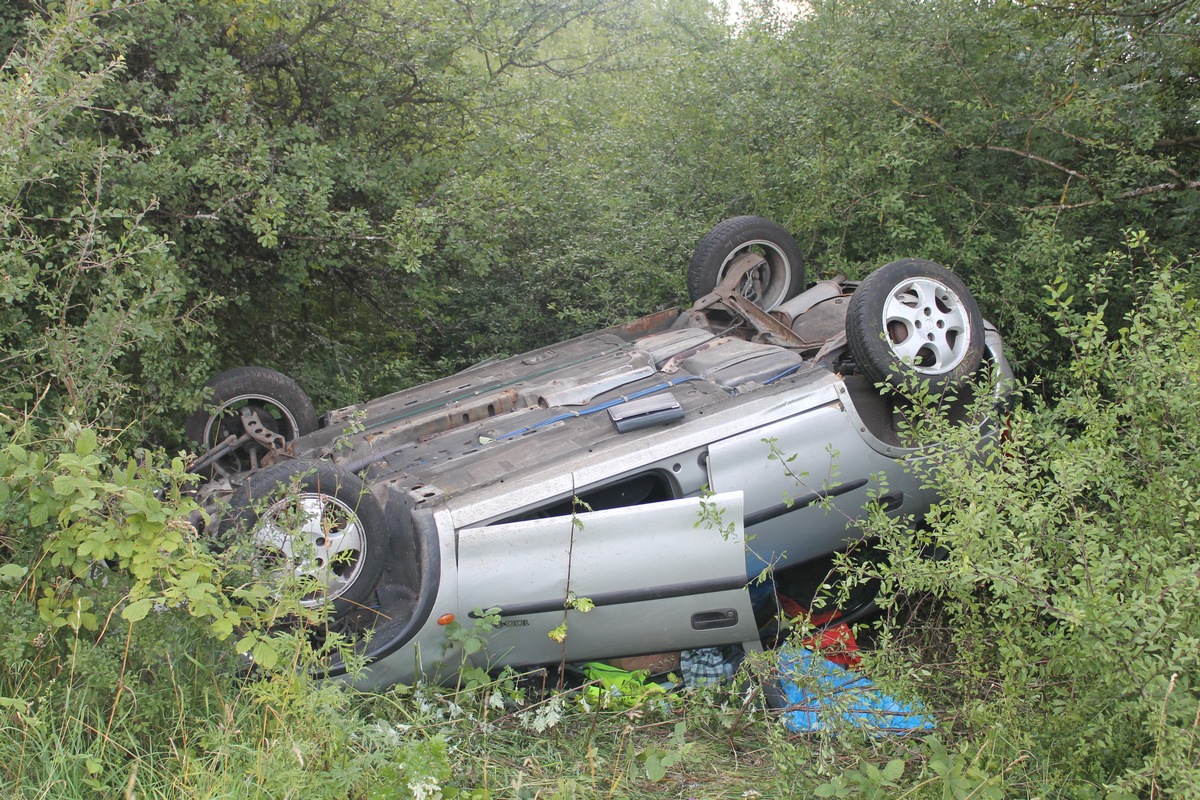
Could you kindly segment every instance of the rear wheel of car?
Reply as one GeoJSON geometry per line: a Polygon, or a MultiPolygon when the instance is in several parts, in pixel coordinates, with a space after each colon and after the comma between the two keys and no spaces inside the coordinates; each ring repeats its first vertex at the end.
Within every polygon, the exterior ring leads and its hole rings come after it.
{"type": "Polygon", "coordinates": [[[694,253],[688,268],[688,293],[693,302],[712,292],[725,277],[730,267],[743,255],[754,254],[762,257],[764,263],[750,270],[739,284],[738,292],[765,310],[771,310],[800,292],[804,286],[803,258],[793,237],[781,226],[765,218],[754,216],[740,216],[721,221],[701,240],[694,253]]]}
{"type": "Polygon", "coordinates": [[[222,546],[245,555],[254,580],[267,584],[274,593],[298,592],[300,605],[314,609],[330,603],[335,617],[368,605],[384,568],[389,526],[380,504],[358,476],[326,461],[289,460],[254,473],[239,488],[231,500],[229,511],[218,525],[216,535],[222,546]]]}
{"type": "MultiPolygon", "coordinates": [[[[247,366],[227,370],[211,378],[204,386],[204,405],[185,420],[185,435],[204,452],[208,452],[232,436],[239,437],[243,434],[242,411],[247,408],[255,412],[259,420],[268,431],[281,436],[288,443],[318,428],[318,418],[313,404],[301,387],[289,377],[272,369],[254,366],[247,366]]],[[[267,450],[261,443],[251,440],[232,450],[198,471],[208,478],[220,473],[230,474],[258,467],[267,450]]]]}
{"type": "Polygon", "coordinates": [[[913,375],[925,382],[932,391],[939,391],[973,374],[983,361],[983,321],[976,301],[962,280],[947,268],[931,261],[905,258],[880,267],[861,282],[851,297],[847,313],[846,327],[849,350],[862,373],[874,383],[885,382],[900,386],[913,375]]]}

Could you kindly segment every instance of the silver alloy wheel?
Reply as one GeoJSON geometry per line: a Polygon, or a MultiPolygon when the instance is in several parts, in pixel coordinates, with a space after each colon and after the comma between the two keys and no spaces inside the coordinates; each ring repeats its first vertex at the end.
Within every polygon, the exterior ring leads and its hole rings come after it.
{"type": "Polygon", "coordinates": [[[363,524],[355,511],[336,497],[322,493],[302,492],[278,500],[263,512],[252,534],[252,543],[274,559],[274,571],[281,583],[295,578],[311,587],[314,583],[320,588],[307,593],[300,602],[307,607],[315,607],[339,598],[358,578],[364,565],[365,536],[363,524]]]}
{"type": "Polygon", "coordinates": [[[943,283],[929,277],[919,277],[906,280],[894,287],[883,306],[882,323],[895,356],[921,374],[938,375],[955,369],[968,354],[971,338],[971,320],[961,298],[943,283]]]}
{"type": "Polygon", "coordinates": [[[756,239],[744,243],[727,255],[718,271],[718,284],[724,279],[727,268],[741,256],[747,253],[755,253],[765,258],[766,264],[751,270],[747,273],[738,286],[737,293],[749,299],[765,311],[774,309],[790,296],[793,269],[796,265],[790,264],[788,256],[776,243],[763,239],[756,239]]]}

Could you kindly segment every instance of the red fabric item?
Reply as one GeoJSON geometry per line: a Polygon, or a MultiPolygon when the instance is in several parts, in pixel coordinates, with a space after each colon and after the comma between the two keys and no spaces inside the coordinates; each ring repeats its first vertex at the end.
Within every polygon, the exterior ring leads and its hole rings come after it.
{"type": "Polygon", "coordinates": [[[830,661],[845,667],[857,666],[861,661],[856,640],[850,627],[844,623],[829,625],[838,615],[838,611],[819,611],[812,614],[800,604],[788,597],[779,594],[778,600],[781,610],[788,616],[792,618],[806,616],[813,625],[827,625],[824,629],[802,641],[801,645],[820,654],[830,661]]]}
{"type": "Polygon", "coordinates": [[[802,645],[814,651],[818,652],[831,662],[846,667],[857,666],[861,661],[858,651],[858,647],[851,628],[846,623],[839,623],[825,628],[819,633],[802,641],[802,645]]]}

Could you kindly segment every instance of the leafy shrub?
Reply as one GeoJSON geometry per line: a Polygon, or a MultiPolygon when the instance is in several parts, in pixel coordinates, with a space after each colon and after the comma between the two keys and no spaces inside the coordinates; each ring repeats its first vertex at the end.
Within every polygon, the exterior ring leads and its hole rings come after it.
{"type": "MultiPolygon", "coordinates": [[[[140,157],[110,144],[97,134],[101,117],[97,98],[123,73],[122,37],[103,31],[102,23],[119,10],[75,0],[23,19],[25,36],[15,41],[0,67],[0,214],[0,343],[6,354],[0,384],[0,404],[15,418],[27,414],[45,422],[68,414],[73,421],[122,431],[135,419],[134,433],[168,430],[166,410],[180,407],[207,370],[207,339],[191,305],[184,301],[185,287],[167,239],[151,228],[146,216],[157,204],[153,198],[132,201],[110,185],[113,172],[140,157]]],[[[121,109],[123,117],[138,119],[137,109],[121,109]]]]}
{"type": "Polygon", "coordinates": [[[1196,722],[1200,699],[1200,561],[1196,541],[1200,512],[1200,325],[1182,266],[1158,257],[1141,234],[1131,234],[1129,250],[1111,255],[1084,288],[1056,280],[1048,288],[1047,310],[1073,351],[1070,383],[1055,404],[1030,396],[1028,405],[1012,410],[1004,437],[980,443],[978,432],[930,414],[918,426],[937,443],[929,458],[912,465],[946,498],[931,511],[915,540],[903,524],[874,521],[892,558],[884,580],[901,598],[931,598],[940,610],[940,625],[891,631],[898,651],[914,661],[942,665],[936,669],[912,667],[898,674],[936,697],[964,734],[1015,758],[1025,751],[1028,771],[1047,794],[1090,796],[1106,785],[1120,797],[1196,793],[1200,776],[1196,722]],[[1132,271],[1134,262],[1154,276],[1137,285],[1138,303],[1116,326],[1108,322],[1105,299],[1110,287],[1132,271]],[[943,558],[926,558],[934,545],[943,558]]]}

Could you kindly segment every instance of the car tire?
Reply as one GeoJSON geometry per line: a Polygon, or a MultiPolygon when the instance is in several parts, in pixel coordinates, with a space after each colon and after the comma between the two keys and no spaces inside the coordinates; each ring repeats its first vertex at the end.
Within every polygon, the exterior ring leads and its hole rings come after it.
{"type": "Polygon", "coordinates": [[[850,299],[847,312],[846,329],[849,349],[859,369],[872,383],[889,383],[900,387],[913,375],[923,380],[931,391],[940,391],[973,374],[982,362],[984,343],[983,321],[976,300],[960,278],[941,264],[921,259],[904,259],[881,266],[859,284],[850,299]]]}
{"type": "Polygon", "coordinates": [[[279,586],[291,578],[305,581],[309,591],[300,598],[301,605],[314,609],[331,603],[334,618],[369,605],[385,565],[389,536],[389,523],[380,504],[358,476],[328,461],[288,460],[253,473],[237,489],[216,529],[216,538],[223,550],[245,553],[256,579],[279,586]]]}
{"type": "MultiPolygon", "coordinates": [[[[232,434],[241,435],[242,427],[238,416],[243,406],[253,406],[260,412],[259,417],[266,426],[289,442],[318,429],[318,418],[313,404],[301,387],[289,377],[272,369],[254,366],[244,366],[221,372],[204,384],[204,406],[188,417],[184,427],[186,437],[204,453],[232,434]]],[[[199,471],[206,477],[212,478],[216,472],[234,473],[255,467],[253,456],[265,452],[260,445],[253,442],[217,460],[216,464],[199,471]]]]}
{"type": "Polygon", "coordinates": [[[767,266],[749,273],[738,291],[765,310],[772,310],[804,289],[804,261],[795,239],[783,227],[765,218],[754,216],[740,216],[724,220],[702,238],[695,251],[688,268],[687,283],[690,298],[695,301],[711,293],[722,280],[728,267],[738,256],[752,252],[764,256],[767,266]]]}

